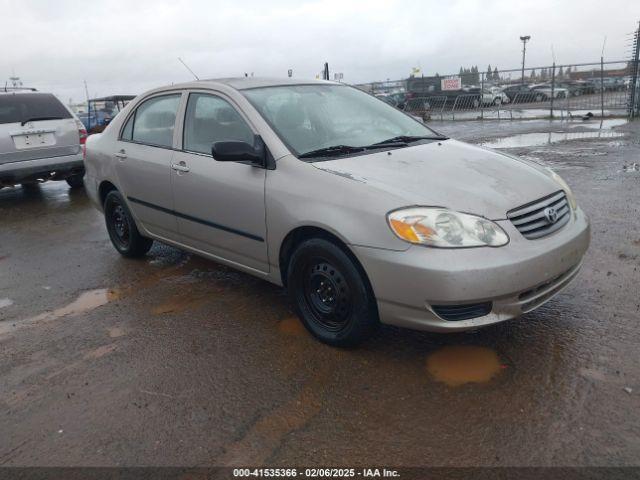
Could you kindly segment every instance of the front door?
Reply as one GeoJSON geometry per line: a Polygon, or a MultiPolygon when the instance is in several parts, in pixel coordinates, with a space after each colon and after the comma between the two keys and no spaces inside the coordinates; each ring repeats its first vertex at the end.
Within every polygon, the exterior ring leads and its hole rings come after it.
{"type": "Polygon", "coordinates": [[[268,272],[264,192],[266,170],[241,163],[216,161],[211,155],[212,142],[230,140],[253,142],[254,132],[230,101],[214,94],[193,92],[189,96],[184,118],[182,151],[175,151],[172,163],[172,182],[175,210],[180,237],[182,242],[212,255],[249,268],[263,272],[268,272]]]}

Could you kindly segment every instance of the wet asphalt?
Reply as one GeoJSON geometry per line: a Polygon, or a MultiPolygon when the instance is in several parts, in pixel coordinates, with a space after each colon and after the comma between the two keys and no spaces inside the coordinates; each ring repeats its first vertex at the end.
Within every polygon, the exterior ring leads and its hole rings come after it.
{"type": "MultiPolygon", "coordinates": [[[[293,315],[282,289],[214,263],[157,243],[144,260],[122,259],[110,245],[101,216],[90,204],[83,190],[71,192],[65,183],[49,183],[27,191],[20,187],[0,190],[0,465],[114,466],[153,465],[265,465],[512,466],[639,465],[640,459],[640,170],[640,123],[603,128],[625,134],[548,143],[538,137],[526,137],[539,145],[519,146],[508,151],[551,165],[567,180],[592,222],[593,241],[579,277],[569,288],[538,310],[512,321],[465,334],[432,334],[382,327],[375,337],[357,349],[338,350],[313,341],[293,315]]],[[[597,131],[596,122],[552,123],[541,121],[433,123],[437,130],[479,144],[522,133],[597,131]]]]}

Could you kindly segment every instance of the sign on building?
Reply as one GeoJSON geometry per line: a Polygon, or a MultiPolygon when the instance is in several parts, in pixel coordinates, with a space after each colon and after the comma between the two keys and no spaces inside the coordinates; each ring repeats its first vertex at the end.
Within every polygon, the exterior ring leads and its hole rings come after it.
{"type": "Polygon", "coordinates": [[[441,79],[441,90],[443,91],[462,90],[462,84],[461,77],[456,76],[454,77],[450,77],[441,79]]]}

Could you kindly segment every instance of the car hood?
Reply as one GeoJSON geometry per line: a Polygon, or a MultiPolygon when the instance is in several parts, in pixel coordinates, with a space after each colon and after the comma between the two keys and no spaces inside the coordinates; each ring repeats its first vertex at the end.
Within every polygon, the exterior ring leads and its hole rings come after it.
{"type": "Polygon", "coordinates": [[[493,220],[505,219],[507,211],[558,191],[562,188],[550,177],[550,173],[539,165],[494,151],[451,140],[447,140],[370,154],[312,163],[315,167],[329,173],[368,185],[386,192],[404,200],[405,204],[396,207],[417,205],[442,207],[483,216],[493,220]]]}

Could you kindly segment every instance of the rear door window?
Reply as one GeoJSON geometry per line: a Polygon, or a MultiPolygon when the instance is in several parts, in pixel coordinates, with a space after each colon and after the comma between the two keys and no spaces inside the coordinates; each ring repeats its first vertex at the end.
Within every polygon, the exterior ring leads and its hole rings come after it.
{"type": "Polygon", "coordinates": [[[122,139],[157,146],[171,148],[173,145],[173,137],[177,112],[180,101],[181,93],[166,95],[152,98],[142,103],[136,110],[134,114],[128,121],[122,133],[122,139]]]}
{"type": "Polygon", "coordinates": [[[17,123],[26,122],[32,120],[61,119],[67,119],[72,118],[71,114],[57,98],[53,94],[35,93],[21,93],[17,94],[0,94],[0,124],[17,123]]]}

